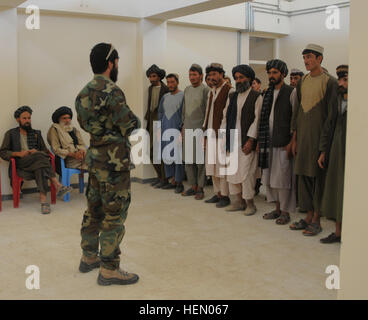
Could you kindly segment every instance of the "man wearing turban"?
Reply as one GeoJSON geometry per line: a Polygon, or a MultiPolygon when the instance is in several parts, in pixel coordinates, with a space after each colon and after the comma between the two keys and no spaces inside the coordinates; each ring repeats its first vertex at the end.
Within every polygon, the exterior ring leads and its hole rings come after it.
{"type": "MultiPolygon", "coordinates": [[[[32,128],[31,121],[32,109],[27,106],[22,106],[15,111],[14,116],[19,125],[19,127],[8,130],[5,135],[0,151],[0,157],[9,162],[11,158],[15,158],[17,171],[18,176],[26,180],[31,180],[35,179],[38,188],[40,192],[41,214],[47,214],[51,212],[50,205],[47,201],[48,179],[56,187],[57,197],[61,198],[67,193],[71,191],[71,188],[61,185],[57,180],[55,174],[50,162],[49,152],[45,144],[40,131],[32,128]]],[[[9,171],[12,171],[10,166],[9,171]]]]}
{"type": "Polygon", "coordinates": [[[336,220],[336,231],[325,238],[319,240],[326,244],[337,242],[341,242],[343,208],[344,188],[345,164],[346,133],[347,125],[348,90],[348,65],[341,65],[337,67],[336,72],[338,79],[339,88],[338,89],[338,116],[334,133],[331,146],[330,157],[331,161],[328,168],[326,178],[326,183],[323,197],[321,214],[327,218],[336,220]]]}
{"type": "Polygon", "coordinates": [[[235,173],[226,175],[229,186],[230,194],[236,198],[231,207],[226,210],[230,212],[245,210],[244,214],[248,216],[255,214],[257,209],[254,203],[255,188],[257,173],[257,157],[256,148],[258,131],[257,131],[262,103],[262,97],[260,93],[252,89],[252,83],[256,77],[254,71],[249,65],[238,65],[232,69],[233,77],[236,83],[236,92],[231,94],[228,99],[224,113],[224,118],[222,121],[221,128],[226,129],[226,151],[230,156],[230,163],[235,160],[237,163],[237,169],[235,173]],[[231,139],[231,130],[237,130],[234,139],[231,139]]]}
{"type": "Polygon", "coordinates": [[[221,173],[221,162],[219,158],[219,153],[216,147],[217,145],[219,131],[223,117],[223,114],[229,94],[234,91],[224,79],[225,72],[222,65],[218,63],[213,63],[206,67],[206,72],[209,76],[209,80],[212,86],[208,96],[205,118],[203,126],[203,131],[207,132],[207,138],[204,144],[206,151],[206,162],[205,160],[206,175],[211,176],[215,195],[211,198],[205,201],[207,203],[216,203],[216,207],[221,208],[228,206],[230,204],[229,191],[229,187],[225,175],[221,173]]]}
{"type": "MultiPolygon", "coordinates": [[[[64,106],[59,108],[53,113],[52,118],[53,123],[48,132],[47,139],[54,153],[59,157],[65,160],[66,168],[83,169],[88,169],[88,168],[85,162],[86,150],[86,146],[78,129],[72,126],[71,122],[73,117],[73,111],[68,107],[64,106]]],[[[60,162],[56,161],[56,171],[61,175],[60,162]]]]}
{"type": "Polygon", "coordinates": [[[277,219],[276,223],[280,225],[289,223],[290,219],[290,212],[295,212],[296,206],[296,178],[293,172],[293,164],[291,158],[291,119],[297,103],[295,94],[296,90],[291,86],[285,84],[284,80],[288,74],[287,64],[279,59],[267,61],[266,68],[269,80],[269,87],[265,94],[262,107],[259,129],[259,166],[262,170],[262,184],[266,187],[267,201],[276,203],[276,209],[263,215],[263,219],[277,219]]]}
{"type": "Polygon", "coordinates": [[[158,121],[158,108],[161,100],[164,95],[169,92],[168,87],[164,84],[162,80],[164,79],[166,74],[165,70],[159,68],[157,65],[153,64],[146,72],[146,75],[149,80],[151,84],[148,90],[148,98],[147,111],[145,117],[146,122],[147,120],[147,126],[146,128],[150,135],[150,158],[157,175],[157,177],[152,184],[155,188],[161,188],[168,185],[168,180],[165,175],[165,170],[163,162],[159,163],[154,163],[153,158],[153,135],[154,121],[158,121]]]}
{"type": "Polygon", "coordinates": [[[290,225],[291,230],[304,230],[302,235],[309,236],[313,236],[319,234],[322,230],[320,223],[320,218],[322,198],[324,189],[326,169],[327,168],[330,142],[337,119],[338,107],[338,84],[336,79],[332,76],[324,71],[321,65],[323,58],[324,50],[321,46],[314,44],[309,44],[302,52],[305,67],[310,72],[300,80],[297,86],[298,105],[297,110],[293,115],[292,126],[293,135],[292,146],[292,151],[295,157],[295,174],[298,175],[298,202],[300,207],[308,211],[306,218],[290,225]]]}

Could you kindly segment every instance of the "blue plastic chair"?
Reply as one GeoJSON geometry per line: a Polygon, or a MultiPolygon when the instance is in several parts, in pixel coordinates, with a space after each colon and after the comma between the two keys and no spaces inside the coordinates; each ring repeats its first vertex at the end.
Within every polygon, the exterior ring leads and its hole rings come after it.
{"type": "MultiPolygon", "coordinates": [[[[65,163],[64,159],[60,158],[61,164],[61,174],[62,174],[59,178],[59,182],[66,186],[70,186],[71,178],[71,177],[74,173],[79,175],[79,187],[80,193],[84,193],[84,173],[88,171],[86,170],[74,169],[65,167],[65,163]]],[[[66,202],[70,202],[70,193],[68,193],[64,196],[63,200],[66,202]]]]}

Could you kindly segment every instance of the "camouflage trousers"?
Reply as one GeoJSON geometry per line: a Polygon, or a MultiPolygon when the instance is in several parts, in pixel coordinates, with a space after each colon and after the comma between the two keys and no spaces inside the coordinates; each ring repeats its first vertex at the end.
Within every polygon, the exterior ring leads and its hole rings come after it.
{"type": "Polygon", "coordinates": [[[102,266],[108,269],[113,270],[119,268],[121,252],[119,246],[125,234],[125,228],[124,224],[127,217],[128,209],[131,201],[130,184],[130,171],[111,171],[96,169],[89,169],[89,179],[86,194],[88,206],[83,217],[81,232],[82,241],[81,245],[84,255],[88,257],[93,257],[97,255],[100,245],[100,257],[102,266]]]}

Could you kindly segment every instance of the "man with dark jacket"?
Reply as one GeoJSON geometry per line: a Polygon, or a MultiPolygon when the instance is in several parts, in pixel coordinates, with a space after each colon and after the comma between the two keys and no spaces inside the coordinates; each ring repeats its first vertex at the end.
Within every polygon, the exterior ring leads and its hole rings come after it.
{"type": "MultiPolygon", "coordinates": [[[[145,119],[147,122],[147,126],[146,128],[150,135],[150,158],[157,175],[157,177],[152,184],[155,188],[161,188],[169,183],[167,179],[166,180],[164,166],[163,162],[159,163],[154,163],[153,145],[154,129],[154,121],[158,121],[158,109],[161,99],[165,94],[169,92],[168,87],[164,84],[162,80],[166,74],[165,70],[161,69],[156,65],[154,63],[146,72],[147,79],[149,78],[151,85],[149,88],[147,113],[146,111],[145,119]]],[[[155,158],[157,158],[157,154],[155,158]]]]}
{"type": "Polygon", "coordinates": [[[260,154],[259,161],[259,165],[262,170],[262,183],[266,188],[268,202],[275,202],[276,206],[275,210],[265,214],[263,219],[277,219],[276,224],[287,224],[290,220],[290,212],[295,212],[296,206],[296,179],[293,173],[293,163],[291,157],[291,123],[292,117],[297,101],[295,89],[291,86],[285,84],[284,80],[287,76],[288,70],[286,63],[280,60],[276,59],[267,62],[266,68],[269,79],[269,86],[264,97],[259,128],[259,148],[260,154]]]}

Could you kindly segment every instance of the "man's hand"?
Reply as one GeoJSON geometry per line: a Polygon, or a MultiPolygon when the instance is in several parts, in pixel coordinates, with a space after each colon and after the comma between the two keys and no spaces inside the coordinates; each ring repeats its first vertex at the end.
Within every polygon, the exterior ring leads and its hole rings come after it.
{"type": "Polygon", "coordinates": [[[293,156],[296,157],[297,151],[297,142],[296,131],[294,131],[292,139],[290,143],[291,145],[291,151],[293,156]]]}
{"type": "Polygon", "coordinates": [[[29,154],[33,154],[39,151],[35,149],[31,149],[30,151],[29,149],[29,154]]]}
{"type": "Polygon", "coordinates": [[[243,151],[245,155],[249,155],[252,151],[253,143],[253,139],[251,138],[249,138],[243,147],[242,151],[243,151]]]}
{"type": "Polygon", "coordinates": [[[17,157],[22,158],[30,154],[30,152],[28,151],[21,151],[19,152],[13,152],[12,155],[13,157],[17,157]]]}
{"type": "Polygon", "coordinates": [[[318,164],[321,169],[325,169],[325,152],[322,152],[320,155],[319,159],[318,160],[318,164]]]}
{"type": "Polygon", "coordinates": [[[288,159],[291,159],[293,157],[292,146],[292,142],[291,142],[283,149],[285,149],[287,153],[288,159]]]}

